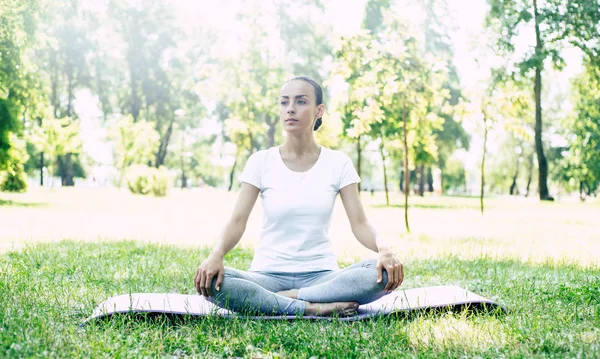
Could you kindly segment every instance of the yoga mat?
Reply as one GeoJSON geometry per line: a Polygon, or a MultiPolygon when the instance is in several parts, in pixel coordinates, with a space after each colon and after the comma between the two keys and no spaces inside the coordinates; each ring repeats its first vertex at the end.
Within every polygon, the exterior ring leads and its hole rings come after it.
{"type": "MultiPolygon", "coordinates": [[[[146,313],[200,316],[214,315],[224,317],[239,317],[266,320],[318,319],[331,320],[333,317],[317,316],[244,316],[216,306],[200,295],[188,295],[172,293],[135,293],[112,297],[97,306],[90,317],[86,319],[84,323],[97,319],[125,313],[146,313]]],[[[493,310],[497,308],[506,311],[504,307],[493,301],[457,286],[436,286],[429,287],[399,290],[385,296],[376,301],[359,306],[357,315],[346,317],[336,318],[342,321],[352,321],[388,315],[400,312],[443,308],[452,309],[469,308],[474,309],[493,310]]]]}

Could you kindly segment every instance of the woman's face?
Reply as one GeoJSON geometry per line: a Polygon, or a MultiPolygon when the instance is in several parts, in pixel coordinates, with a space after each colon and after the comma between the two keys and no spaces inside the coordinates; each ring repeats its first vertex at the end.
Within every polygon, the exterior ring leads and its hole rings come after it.
{"type": "Polygon", "coordinates": [[[322,117],[324,110],[324,104],[316,106],[316,96],[313,86],[306,82],[299,80],[287,82],[282,88],[280,94],[280,117],[284,130],[288,132],[305,131],[313,131],[314,124],[317,118],[322,117]]]}

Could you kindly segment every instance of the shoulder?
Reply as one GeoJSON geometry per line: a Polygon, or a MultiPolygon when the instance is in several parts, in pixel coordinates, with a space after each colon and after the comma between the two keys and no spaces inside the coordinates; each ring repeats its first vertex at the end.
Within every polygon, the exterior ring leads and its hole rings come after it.
{"type": "Polygon", "coordinates": [[[324,154],[328,157],[330,161],[343,165],[349,162],[352,162],[349,156],[345,153],[339,150],[336,150],[328,148],[323,146],[322,149],[324,152],[324,154]]]}
{"type": "Polygon", "coordinates": [[[272,150],[272,148],[268,149],[265,149],[259,150],[253,153],[249,156],[248,161],[263,161],[269,154],[272,150]]]}
{"type": "Polygon", "coordinates": [[[278,147],[270,147],[272,148],[259,150],[251,154],[247,160],[248,165],[262,167],[267,163],[276,160],[276,156],[278,153],[278,147]]]}

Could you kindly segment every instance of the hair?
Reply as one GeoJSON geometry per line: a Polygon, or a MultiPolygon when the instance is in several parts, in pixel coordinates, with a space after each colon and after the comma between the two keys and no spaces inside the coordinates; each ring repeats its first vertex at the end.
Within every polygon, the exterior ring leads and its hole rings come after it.
{"type": "MultiPolygon", "coordinates": [[[[312,86],[314,90],[316,98],[316,104],[317,106],[323,104],[323,92],[321,87],[317,82],[310,78],[305,76],[299,76],[291,79],[286,82],[295,81],[302,81],[306,82],[312,86]]],[[[318,117],[313,128],[315,132],[322,124],[322,117],[318,117]]]]}

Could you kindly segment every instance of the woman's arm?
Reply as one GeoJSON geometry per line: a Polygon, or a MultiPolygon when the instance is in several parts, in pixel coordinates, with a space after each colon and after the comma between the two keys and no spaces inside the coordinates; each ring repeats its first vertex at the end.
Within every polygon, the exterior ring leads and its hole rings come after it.
{"type": "Polygon", "coordinates": [[[367,218],[359,196],[357,183],[354,183],[344,187],[340,191],[340,195],[350,223],[352,231],[358,241],[366,247],[378,253],[377,266],[378,273],[377,278],[378,284],[382,279],[382,270],[385,269],[388,274],[388,282],[384,290],[394,290],[402,284],[404,277],[403,265],[397,258],[393,252],[390,243],[382,238],[379,238],[375,230],[370,224],[367,218]]]}
{"type": "Polygon", "coordinates": [[[244,182],[242,182],[240,191],[235,205],[232,214],[223,231],[220,239],[211,252],[211,255],[216,255],[222,258],[238,244],[246,228],[248,219],[255,204],[260,190],[254,186],[244,182]]]}
{"type": "Polygon", "coordinates": [[[379,253],[391,250],[389,242],[382,238],[378,238],[376,231],[369,222],[364,211],[364,209],[358,193],[358,187],[356,183],[354,183],[344,187],[340,190],[340,195],[350,223],[352,231],[355,236],[360,243],[367,248],[379,253]]]}
{"type": "Polygon", "coordinates": [[[223,279],[224,271],[223,259],[226,254],[238,244],[245,230],[248,218],[254,206],[259,193],[259,189],[252,185],[242,182],[241,188],[231,217],[227,223],[218,242],[211,252],[209,256],[198,268],[194,280],[195,287],[199,294],[206,296],[213,296],[211,285],[213,278],[217,275],[217,280],[215,286],[218,292],[223,279]]]}

